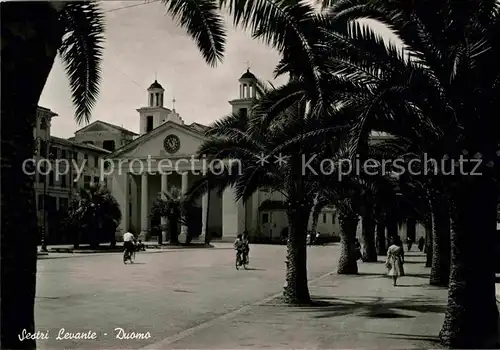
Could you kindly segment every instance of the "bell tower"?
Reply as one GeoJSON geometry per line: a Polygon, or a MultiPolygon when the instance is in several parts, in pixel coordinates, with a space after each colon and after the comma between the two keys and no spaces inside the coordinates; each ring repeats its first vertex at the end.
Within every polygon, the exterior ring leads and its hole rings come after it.
{"type": "Polygon", "coordinates": [[[251,107],[254,99],[257,97],[257,92],[256,88],[258,80],[254,74],[250,72],[250,68],[248,68],[246,72],[241,76],[239,80],[239,98],[228,102],[232,105],[232,112],[236,114],[241,113],[247,114],[251,107]]]}
{"type": "Polygon", "coordinates": [[[165,91],[160,83],[156,80],[151,84],[147,90],[148,101],[147,102],[147,107],[143,107],[137,110],[140,115],[140,136],[151,131],[159,126],[166,121],[168,116],[172,111],[169,109],[164,107],[164,93],[165,91]]]}
{"type": "Polygon", "coordinates": [[[158,83],[156,79],[155,80],[150,86],[147,90],[148,91],[149,99],[148,107],[163,107],[164,90],[162,86],[158,83]]]}

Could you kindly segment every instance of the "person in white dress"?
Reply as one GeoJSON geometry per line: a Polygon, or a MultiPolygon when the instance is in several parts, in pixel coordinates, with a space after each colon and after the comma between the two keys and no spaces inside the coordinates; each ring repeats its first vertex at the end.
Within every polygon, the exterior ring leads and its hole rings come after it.
{"type": "Polygon", "coordinates": [[[386,266],[389,270],[388,275],[393,278],[393,285],[397,287],[397,279],[405,275],[404,270],[404,253],[401,242],[399,241],[398,237],[391,237],[391,244],[388,249],[387,254],[386,266]]]}

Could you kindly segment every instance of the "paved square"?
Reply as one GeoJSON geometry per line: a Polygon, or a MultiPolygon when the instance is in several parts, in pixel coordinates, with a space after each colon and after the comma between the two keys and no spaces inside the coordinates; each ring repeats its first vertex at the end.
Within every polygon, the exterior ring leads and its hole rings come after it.
{"type": "Polygon", "coordinates": [[[423,253],[407,253],[405,267],[407,274],[396,289],[384,274],[384,263],[359,263],[360,274],[356,276],[341,276],[329,273],[335,270],[339,255],[339,245],[308,248],[308,266],[311,294],[321,305],[313,307],[290,307],[271,297],[281,292],[285,274],[285,246],[251,245],[251,269],[236,271],[234,265],[235,251],[227,244],[218,244],[218,249],[190,249],[165,252],[146,252],[138,255],[135,265],[123,265],[120,254],[100,254],[62,259],[39,260],[36,308],[36,327],[41,333],[49,329],[50,339],[37,342],[39,348],[60,349],[84,348],[89,349],[233,349],[237,348],[398,349],[421,349],[438,348],[437,335],[443,321],[447,290],[428,286],[428,269],[424,267],[423,253]],[[69,333],[95,331],[96,340],[58,340],[57,335],[62,328],[69,333]],[[129,339],[118,339],[115,329],[120,327],[128,334],[129,339]],[[130,339],[132,333],[150,334],[149,339],[130,339]]]}
{"type": "MultiPolygon", "coordinates": [[[[242,307],[264,299],[281,291],[285,275],[285,246],[273,245],[251,245],[250,270],[236,271],[234,265],[235,253],[230,244],[217,244],[220,249],[191,249],[163,252],[147,252],[138,254],[134,265],[124,265],[119,254],[88,255],[62,259],[45,259],[39,261],[36,304],[35,313],[37,331],[49,330],[50,339],[37,342],[40,348],[140,348],[174,335],[242,307]],[[60,328],[72,333],[93,331],[97,332],[97,340],[56,340],[60,328]],[[114,330],[117,326],[129,332],[150,333],[150,339],[116,339],[114,330]]],[[[338,246],[309,247],[309,275],[311,279],[334,270],[338,257],[338,246]]]]}

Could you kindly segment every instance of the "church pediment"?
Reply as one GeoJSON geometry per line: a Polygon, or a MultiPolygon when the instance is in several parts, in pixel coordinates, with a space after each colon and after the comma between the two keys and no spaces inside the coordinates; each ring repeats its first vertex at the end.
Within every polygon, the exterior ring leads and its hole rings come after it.
{"type": "Polygon", "coordinates": [[[149,154],[152,158],[159,157],[167,158],[172,157],[189,157],[195,154],[206,138],[203,134],[186,126],[177,124],[172,122],[167,122],[148,133],[136,139],[132,142],[119,149],[114,154],[110,154],[109,158],[146,158],[149,154]]]}
{"type": "Polygon", "coordinates": [[[76,131],[75,134],[76,135],[87,132],[112,132],[116,133],[117,132],[129,134],[133,135],[137,135],[137,134],[122,127],[108,123],[103,121],[98,120],[76,131]]]}

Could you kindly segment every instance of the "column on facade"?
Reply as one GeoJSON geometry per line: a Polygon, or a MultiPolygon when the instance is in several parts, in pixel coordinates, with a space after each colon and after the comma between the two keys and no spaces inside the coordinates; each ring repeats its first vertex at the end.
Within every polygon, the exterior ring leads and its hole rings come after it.
{"type": "Polygon", "coordinates": [[[223,233],[222,235],[224,240],[232,240],[236,238],[237,234],[243,233],[244,229],[245,221],[245,210],[244,205],[242,200],[235,201],[235,193],[233,188],[229,187],[224,190],[222,200],[222,229],[223,233]]]}
{"type": "Polygon", "coordinates": [[[209,228],[209,216],[208,218],[209,210],[208,212],[209,204],[209,200],[210,196],[208,192],[203,195],[202,200],[202,228],[201,233],[199,239],[202,243],[205,242],[205,238],[208,230],[209,228]]]}
{"type": "Polygon", "coordinates": [[[148,197],[149,192],[148,187],[148,172],[143,172],[141,176],[141,239],[143,239],[149,229],[148,225],[149,221],[148,202],[148,197]]]}
{"type": "MultiPolygon", "coordinates": [[[[161,197],[163,200],[167,200],[167,196],[166,193],[168,188],[167,184],[168,184],[167,174],[162,174],[161,177],[161,197]]],[[[166,229],[167,221],[167,217],[161,217],[162,233],[161,231],[162,237],[162,242],[165,242],[167,234],[166,229]]]]}
{"type": "Polygon", "coordinates": [[[112,192],[119,205],[121,210],[122,218],[120,223],[117,229],[117,235],[121,237],[123,234],[129,230],[128,219],[129,221],[129,196],[128,185],[129,177],[128,173],[121,173],[121,171],[117,171],[113,174],[112,187],[112,192]]]}
{"type": "Polygon", "coordinates": [[[255,234],[260,228],[259,224],[260,220],[260,214],[259,207],[260,203],[259,198],[259,191],[256,191],[253,195],[251,199],[252,205],[251,203],[250,217],[250,221],[248,225],[248,229],[250,230],[251,234],[255,234]]]}
{"type": "MultiPolygon", "coordinates": [[[[183,196],[187,193],[188,189],[188,172],[186,171],[181,174],[181,195],[183,196]]],[[[185,217],[182,218],[181,230],[179,240],[180,242],[185,243],[187,238],[187,236],[188,226],[184,224],[185,220],[185,217]]]]}

